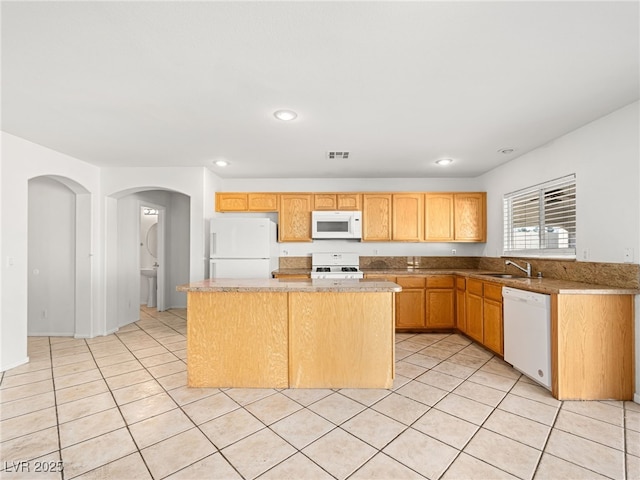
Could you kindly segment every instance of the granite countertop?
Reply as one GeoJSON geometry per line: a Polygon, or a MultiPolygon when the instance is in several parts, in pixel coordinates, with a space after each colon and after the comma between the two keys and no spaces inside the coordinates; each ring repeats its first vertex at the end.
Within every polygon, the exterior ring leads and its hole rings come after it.
{"type": "MultiPolygon", "coordinates": [[[[564,280],[545,278],[528,278],[524,277],[508,278],[499,278],[487,276],[486,273],[505,273],[501,272],[473,269],[413,268],[374,269],[362,269],[365,275],[369,274],[394,276],[395,275],[458,275],[488,281],[510,287],[545,294],[595,294],[638,295],[640,291],[636,289],[564,280]]],[[[281,274],[310,274],[310,269],[280,269],[275,272],[281,274]]]]}
{"type": "Polygon", "coordinates": [[[186,292],[345,292],[349,293],[358,292],[400,292],[402,287],[392,282],[373,280],[343,279],[330,280],[326,279],[235,279],[210,279],[177,286],[177,291],[186,292]]]}

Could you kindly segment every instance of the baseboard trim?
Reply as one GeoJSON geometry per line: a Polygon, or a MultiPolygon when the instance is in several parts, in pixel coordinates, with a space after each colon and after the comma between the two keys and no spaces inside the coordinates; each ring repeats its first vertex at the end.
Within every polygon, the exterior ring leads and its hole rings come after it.
{"type": "Polygon", "coordinates": [[[17,362],[15,362],[6,366],[4,365],[0,365],[0,372],[6,372],[6,371],[17,367],[25,364],[29,362],[29,357],[26,357],[26,358],[17,362]]]}

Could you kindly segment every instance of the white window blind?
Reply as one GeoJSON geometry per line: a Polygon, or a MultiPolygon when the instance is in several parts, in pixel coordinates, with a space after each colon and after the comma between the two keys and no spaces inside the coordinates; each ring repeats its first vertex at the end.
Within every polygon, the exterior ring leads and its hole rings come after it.
{"type": "Polygon", "coordinates": [[[575,174],[567,176],[504,195],[504,254],[528,257],[553,257],[576,258],[576,181],[575,174]]]}

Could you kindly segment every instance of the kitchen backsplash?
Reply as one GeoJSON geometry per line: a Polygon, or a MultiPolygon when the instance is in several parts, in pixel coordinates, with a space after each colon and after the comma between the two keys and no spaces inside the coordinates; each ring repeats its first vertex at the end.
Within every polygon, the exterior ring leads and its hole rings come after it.
{"type": "MultiPolygon", "coordinates": [[[[537,259],[524,259],[513,257],[499,257],[427,256],[360,256],[360,269],[402,269],[406,268],[445,269],[479,269],[498,272],[520,273],[515,267],[505,266],[505,260],[510,259],[524,266],[524,262],[528,261],[532,266],[532,276],[536,276],[539,271],[547,278],[606,285],[627,288],[640,289],[640,265],[634,264],[583,262],[572,261],[537,259]]],[[[297,257],[279,257],[279,269],[311,269],[311,256],[297,257]]]]}

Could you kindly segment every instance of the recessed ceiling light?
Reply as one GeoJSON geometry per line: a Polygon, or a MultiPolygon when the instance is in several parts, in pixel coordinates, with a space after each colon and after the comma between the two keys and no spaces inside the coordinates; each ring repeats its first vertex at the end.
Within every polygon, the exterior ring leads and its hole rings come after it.
{"type": "Polygon", "coordinates": [[[291,110],[276,110],[273,115],[278,119],[284,121],[289,121],[293,120],[297,117],[297,113],[291,110]]]}
{"type": "Polygon", "coordinates": [[[506,147],[498,150],[498,153],[501,153],[507,155],[512,153],[516,150],[515,149],[510,147],[506,147]]]}
{"type": "Polygon", "coordinates": [[[227,161],[223,160],[219,160],[215,162],[215,165],[222,167],[228,166],[230,164],[227,161]]]}
{"type": "Polygon", "coordinates": [[[435,162],[437,165],[444,166],[451,164],[453,161],[453,159],[449,158],[442,158],[444,159],[440,159],[435,162]]]}

